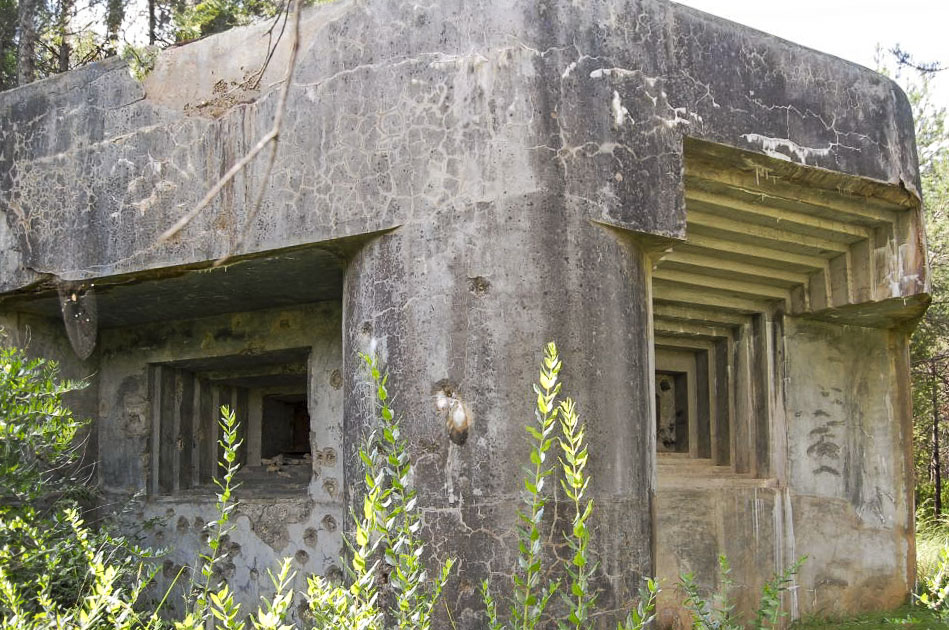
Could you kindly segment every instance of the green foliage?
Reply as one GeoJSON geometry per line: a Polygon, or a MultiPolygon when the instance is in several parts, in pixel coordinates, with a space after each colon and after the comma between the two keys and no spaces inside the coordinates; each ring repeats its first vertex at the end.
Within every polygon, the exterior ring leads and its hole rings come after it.
{"type": "MultiPolygon", "coordinates": [[[[512,628],[530,630],[538,625],[550,599],[559,586],[559,581],[542,583],[542,548],[543,544],[541,527],[547,498],[544,488],[546,480],[554,471],[547,461],[547,453],[556,441],[553,435],[559,410],[556,400],[561,388],[558,377],[562,365],[553,342],[546,345],[544,362],[540,374],[540,384],[533,386],[536,396],[535,423],[525,427],[529,437],[530,450],[529,455],[530,466],[525,468],[523,501],[526,509],[518,511],[518,555],[517,566],[513,576],[513,595],[510,607],[512,628]]],[[[489,625],[492,629],[504,627],[498,618],[497,605],[491,592],[489,583],[482,582],[482,596],[488,616],[489,625]]]]}
{"type": "Polygon", "coordinates": [[[946,107],[934,101],[931,90],[931,77],[922,74],[918,79],[905,82],[905,88],[914,113],[928,251],[931,268],[931,278],[934,301],[913,337],[913,359],[949,352],[949,303],[941,299],[949,287],[949,124],[946,107]]]}
{"type": "Polygon", "coordinates": [[[83,487],[82,480],[77,478],[74,467],[81,456],[75,437],[86,423],[76,418],[63,402],[63,396],[84,387],[82,383],[58,380],[58,365],[43,359],[30,359],[20,350],[10,347],[0,349],[0,478],[4,482],[0,486],[0,498],[5,505],[48,500],[59,494],[73,494],[83,487]]]}
{"type": "Polygon", "coordinates": [[[799,573],[801,567],[806,560],[806,556],[802,556],[782,572],[774,575],[771,579],[764,584],[755,617],[753,628],[757,630],[772,630],[779,627],[779,621],[788,614],[783,610],[782,601],[782,595],[793,587],[793,577],[799,573]]]}
{"type": "Polygon", "coordinates": [[[125,537],[113,536],[105,526],[93,532],[81,525],[77,500],[88,498],[87,473],[80,465],[82,443],[79,438],[87,422],[76,418],[64,403],[63,396],[85,386],[80,382],[62,381],[55,362],[29,358],[19,348],[0,348],[0,577],[3,583],[3,595],[0,599],[0,616],[32,616],[46,609],[58,610],[77,605],[105,582],[90,580],[90,558],[110,567],[108,581],[118,588],[134,588],[141,570],[140,559],[152,555],[125,537]]]}
{"type": "MultiPolygon", "coordinates": [[[[159,616],[165,601],[144,610],[139,605],[144,590],[151,584],[155,571],[140,559],[148,554],[103,530],[94,532],[85,525],[75,507],[60,507],[56,513],[68,535],[36,518],[36,509],[28,507],[12,517],[8,511],[0,515],[0,530],[5,536],[0,547],[0,630],[161,630],[172,627],[176,630],[246,630],[294,630],[286,621],[293,600],[291,559],[283,560],[276,575],[270,573],[275,591],[271,599],[263,599],[259,609],[245,619],[227,584],[220,584],[214,569],[222,558],[221,545],[238,502],[233,499],[234,477],[237,471],[238,425],[234,412],[225,406],[221,408],[222,479],[218,481],[217,520],[211,525],[207,552],[200,555],[200,581],[193,583],[189,593],[190,609],[183,619],[168,623],[159,616]],[[31,557],[38,559],[24,571],[31,557]],[[9,541],[20,540],[19,547],[9,541]]],[[[53,371],[48,379],[24,378],[4,382],[2,386],[22,392],[22,396],[3,394],[19,401],[22,409],[56,411],[52,416],[56,422],[72,415],[63,410],[58,392],[61,386],[55,382],[55,364],[18,361],[15,365],[30,365],[53,371]],[[32,387],[41,382],[38,394],[32,387]],[[44,400],[44,407],[31,398],[44,400]]],[[[36,445],[42,448],[51,436],[38,430],[48,438],[37,440],[36,445]]],[[[47,415],[38,412],[34,416],[41,423],[47,415]]],[[[0,354],[22,359],[18,352],[0,354]]],[[[72,452],[60,445],[59,452],[72,452]]],[[[19,373],[11,367],[9,374],[19,373]]]]}
{"type": "MultiPolygon", "coordinates": [[[[933,466],[938,458],[933,458],[932,422],[935,402],[941,439],[946,442],[945,411],[949,402],[949,301],[945,297],[949,291],[949,121],[946,107],[933,98],[930,73],[895,73],[895,77],[903,86],[913,110],[920,170],[921,188],[933,301],[912,336],[911,354],[913,365],[914,441],[914,461],[917,483],[917,506],[935,497],[933,466]]],[[[894,74],[885,67],[879,67],[886,74],[894,74]]]]}
{"type": "Polygon", "coordinates": [[[647,578],[644,585],[641,586],[639,592],[639,601],[636,608],[629,611],[626,620],[618,625],[617,630],[642,630],[653,620],[655,611],[656,601],[660,590],[657,581],[651,578],[647,578]]]}
{"type": "MultiPolygon", "coordinates": [[[[548,578],[543,566],[543,514],[549,498],[544,486],[554,470],[547,462],[548,452],[556,443],[560,449],[561,487],[573,509],[569,531],[565,535],[569,558],[561,566],[569,581],[569,591],[561,595],[567,610],[566,619],[558,622],[560,630],[592,628],[597,594],[591,582],[597,565],[590,550],[590,520],[593,513],[593,501],[584,499],[590,480],[586,470],[589,453],[584,441],[585,425],[580,421],[574,401],[570,398],[557,402],[562,385],[558,380],[562,365],[555,343],[551,342],[546,345],[538,383],[532,387],[536,396],[534,423],[525,427],[528,435],[530,465],[525,467],[523,509],[518,511],[518,556],[513,578],[509,625],[500,618],[497,601],[487,580],[480,585],[489,630],[530,630],[540,624],[552,596],[559,588],[560,580],[548,578]],[[552,435],[559,425],[560,436],[552,435]]],[[[618,630],[642,630],[653,619],[658,586],[654,580],[649,579],[640,591],[640,600],[636,609],[630,611],[624,623],[618,624],[618,630]]]]}
{"type": "MultiPolygon", "coordinates": [[[[201,554],[185,595],[186,615],[176,621],[164,621],[159,614],[164,603],[140,609],[141,596],[155,575],[142,560],[142,551],[105,533],[93,533],[82,521],[76,508],[64,507],[55,513],[70,535],[52,540],[37,522],[33,505],[0,519],[0,537],[31,541],[32,553],[6,543],[0,550],[0,630],[104,630],[109,627],[124,630],[294,630],[287,621],[294,599],[290,558],[283,560],[271,578],[275,591],[250,615],[243,614],[233,592],[216,570],[223,558],[223,542],[233,526],[240,429],[234,411],[224,405],[220,421],[221,474],[217,483],[217,518],[209,527],[208,550],[201,554]],[[34,555],[40,564],[24,572],[21,568],[34,555]],[[65,586],[57,581],[68,575],[65,586]]],[[[590,481],[585,427],[571,397],[559,402],[561,361],[554,344],[547,344],[539,381],[535,387],[535,423],[527,427],[530,466],[525,467],[523,507],[518,513],[518,559],[509,601],[509,618],[503,621],[487,581],[481,587],[490,629],[537,628],[547,616],[558,618],[559,629],[591,629],[596,613],[597,593],[592,581],[597,565],[589,545],[594,502],[586,496],[590,481]],[[560,584],[544,566],[544,515],[555,470],[570,511],[564,538],[568,556],[555,567],[564,573],[563,614],[544,614],[560,584]],[[559,468],[548,459],[555,446],[559,452],[559,468]]],[[[388,378],[382,374],[375,356],[364,356],[379,417],[358,453],[364,468],[362,511],[353,512],[354,536],[346,541],[350,554],[348,584],[333,583],[317,575],[308,579],[307,600],[313,623],[319,629],[431,630],[435,610],[455,561],[441,562],[433,578],[427,574],[412,466],[407,443],[389,405],[388,378]]],[[[24,488],[22,475],[31,475],[43,485],[57,482],[58,477],[46,476],[38,462],[73,462],[77,455],[71,444],[81,426],[62,404],[61,395],[75,385],[57,383],[54,363],[26,360],[16,352],[4,351],[3,386],[2,401],[15,412],[4,418],[4,433],[16,437],[9,443],[32,455],[32,466],[4,468],[24,488]],[[38,425],[64,423],[59,433],[38,425]],[[36,420],[26,432],[23,418],[36,420]]],[[[737,630],[742,627],[728,599],[730,567],[721,557],[721,591],[709,600],[702,597],[691,574],[681,578],[697,627],[706,630],[737,630]]],[[[753,627],[757,630],[774,630],[783,618],[781,600],[801,566],[803,558],[765,584],[753,627]]],[[[653,620],[658,587],[651,578],[641,587],[639,601],[617,630],[643,630],[653,620]]],[[[919,601],[941,605],[946,599],[948,554],[943,552],[943,567],[919,601]]],[[[31,489],[23,497],[42,497],[42,490],[31,489]]]]}
{"type": "MultiPolygon", "coordinates": [[[[289,2],[281,0],[148,0],[143,4],[133,5],[127,0],[0,0],[0,90],[16,87],[18,83],[18,69],[22,69],[27,83],[119,54],[129,62],[133,76],[139,79],[151,69],[158,48],[206,36],[260,20],[273,20],[272,31],[278,38],[285,25],[282,21],[289,15],[289,2]],[[25,57],[21,60],[19,24],[21,8],[32,17],[26,21],[32,25],[32,52],[26,47],[25,57]]],[[[261,51],[261,61],[268,56],[270,50],[265,45],[261,51]]],[[[309,4],[314,0],[301,0],[309,4]]]]}
{"type": "Polygon", "coordinates": [[[273,598],[269,600],[263,600],[263,606],[259,607],[255,618],[251,618],[255,630],[292,630],[292,626],[285,624],[293,599],[293,592],[291,586],[295,573],[290,570],[291,558],[284,558],[276,575],[268,569],[268,573],[274,586],[275,592],[273,598]]]}
{"type": "Polygon", "coordinates": [[[914,113],[922,189],[933,302],[912,337],[914,424],[914,465],[916,473],[918,587],[914,599],[922,607],[941,617],[949,614],[949,527],[935,508],[946,501],[945,477],[946,411],[949,406],[949,301],[946,297],[949,292],[949,120],[946,107],[933,100],[929,74],[921,73],[912,78],[901,77],[914,113]]]}
{"type": "Polygon", "coordinates": [[[553,344],[548,344],[540,377],[540,385],[533,385],[536,396],[535,420],[536,426],[526,425],[526,429],[529,436],[530,450],[529,458],[532,468],[526,468],[524,502],[527,510],[518,512],[519,525],[517,529],[519,541],[518,571],[514,573],[514,601],[512,607],[512,621],[515,627],[530,630],[538,624],[551,596],[558,588],[560,582],[541,584],[542,568],[542,537],[541,526],[547,499],[544,490],[545,481],[554,471],[546,462],[547,454],[555,441],[553,435],[559,410],[555,403],[562,385],[557,382],[559,372],[562,366],[553,344]]]}
{"type": "Polygon", "coordinates": [[[319,628],[380,630],[386,628],[430,630],[433,614],[454,563],[450,558],[441,563],[437,575],[430,579],[423,561],[424,546],[418,534],[422,524],[417,509],[417,497],[411,483],[413,471],[405,440],[388,402],[387,375],[382,375],[376,355],[361,355],[368,369],[379,416],[379,426],[370,433],[359,453],[364,469],[364,494],[361,514],[352,514],[355,525],[354,539],[346,541],[351,553],[349,588],[315,575],[308,580],[308,595],[310,611],[319,628]],[[381,578],[385,585],[385,593],[377,586],[381,578]]]}
{"type": "Polygon", "coordinates": [[[121,55],[128,65],[130,74],[138,81],[143,81],[146,76],[154,69],[154,65],[158,57],[159,49],[153,46],[139,47],[130,44],[123,47],[121,55]]]}
{"type": "MultiPolygon", "coordinates": [[[[18,607],[22,612],[38,612],[49,603],[58,606],[70,606],[79,601],[88,590],[89,564],[85,548],[94,548],[116,573],[115,578],[124,588],[134,584],[143,568],[140,560],[151,557],[152,553],[136,546],[125,537],[112,535],[106,527],[93,532],[83,527],[77,527],[78,511],[72,502],[61,502],[49,517],[30,507],[18,511],[6,510],[0,516],[0,570],[11,585],[21,585],[18,607]]],[[[0,615],[10,613],[13,599],[6,603],[0,600],[0,615]]]]}
{"type": "Polygon", "coordinates": [[[124,587],[122,578],[123,568],[105,555],[104,550],[93,543],[93,538],[76,511],[68,508],[64,513],[74,535],[77,550],[84,558],[88,572],[87,581],[79,598],[69,604],[62,604],[49,597],[41,577],[37,598],[40,606],[35,611],[25,607],[26,597],[23,592],[32,589],[37,585],[14,582],[0,564],[0,599],[4,608],[0,629],[37,630],[94,630],[117,629],[121,630],[158,628],[157,616],[145,621],[133,607],[152,576],[143,572],[143,565],[139,564],[140,571],[128,587],[124,587]]]}
{"type": "MultiPolygon", "coordinates": [[[[719,555],[719,590],[709,598],[702,594],[693,573],[687,573],[680,576],[680,585],[687,596],[683,604],[693,617],[693,627],[702,630],[744,630],[746,626],[741,619],[734,611],[734,606],[729,597],[729,592],[735,584],[730,576],[731,570],[727,557],[719,555]]],[[[793,587],[793,577],[798,573],[806,558],[802,556],[782,572],[776,574],[764,584],[752,626],[753,630],[774,630],[779,627],[780,621],[786,614],[783,610],[782,595],[793,587]]]]}
{"type": "Polygon", "coordinates": [[[261,18],[272,18],[287,8],[278,0],[202,0],[194,4],[184,4],[174,16],[176,31],[175,37],[178,41],[189,40],[224,31],[236,26],[244,25],[261,18]]]}
{"type": "Polygon", "coordinates": [[[920,605],[942,615],[949,615],[949,546],[944,546],[939,549],[935,572],[921,576],[919,587],[920,592],[916,595],[916,599],[920,605]]]}
{"type": "Polygon", "coordinates": [[[906,606],[894,611],[878,612],[846,617],[835,616],[829,617],[814,617],[798,621],[791,625],[792,630],[946,630],[949,625],[938,616],[930,611],[914,606],[906,606]]]}
{"type": "Polygon", "coordinates": [[[693,617],[694,627],[704,630],[744,630],[738,620],[734,618],[734,607],[729,598],[728,592],[734,584],[730,577],[731,569],[726,556],[720,555],[719,560],[720,571],[719,576],[719,589],[710,599],[703,596],[695,580],[694,573],[687,573],[680,576],[680,584],[686,596],[683,604],[693,617]]]}
{"type": "Polygon", "coordinates": [[[216,566],[223,560],[222,543],[233,527],[230,521],[239,503],[232,496],[239,485],[234,482],[234,477],[239,470],[238,451],[242,443],[238,436],[239,426],[235,412],[225,404],[220,409],[219,427],[221,436],[218,441],[222,454],[218,464],[222,471],[221,479],[214,478],[214,484],[218,487],[216,506],[217,518],[210,525],[206,552],[199,555],[200,567],[197,573],[200,579],[193,579],[188,599],[192,603],[184,620],[175,624],[176,630],[192,629],[196,624],[203,627],[212,616],[216,621],[215,626],[230,630],[244,626],[236,620],[240,610],[226,584],[217,586],[216,566]]]}
{"type": "Polygon", "coordinates": [[[916,522],[917,580],[921,584],[933,578],[940,569],[940,559],[942,548],[949,546],[949,523],[944,515],[939,518],[933,517],[931,499],[917,505],[916,522]]]}
{"type": "Polygon", "coordinates": [[[571,530],[566,539],[572,556],[566,569],[571,581],[569,595],[564,596],[570,609],[568,623],[559,623],[561,629],[572,628],[579,630],[588,626],[591,608],[595,605],[596,593],[592,591],[591,580],[597,564],[591,561],[589,548],[590,534],[587,524],[593,510],[593,501],[588,499],[584,505],[583,498],[590,481],[585,471],[589,452],[584,442],[585,427],[580,424],[574,401],[569,397],[560,404],[560,423],[562,436],[559,441],[563,456],[560,461],[563,472],[561,483],[567,498],[573,505],[574,511],[571,530]]]}
{"type": "Polygon", "coordinates": [[[916,535],[917,557],[917,589],[913,599],[917,605],[944,618],[949,617],[949,520],[944,516],[938,518],[932,515],[931,505],[923,504],[917,508],[917,528],[916,535]]]}

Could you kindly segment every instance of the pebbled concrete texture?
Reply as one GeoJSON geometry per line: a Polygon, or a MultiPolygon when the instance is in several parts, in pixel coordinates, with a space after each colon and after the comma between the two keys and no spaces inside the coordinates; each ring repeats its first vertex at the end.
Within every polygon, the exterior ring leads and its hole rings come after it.
{"type": "MultiPolygon", "coordinates": [[[[262,568],[278,556],[302,550],[301,570],[328,571],[361,476],[354,448],[372,419],[359,352],[376,347],[391,375],[392,392],[412,445],[418,489],[432,556],[454,555],[463,561],[447,593],[459,628],[482,627],[478,583],[511,573],[524,425],[533,417],[531,389],[544,341],[555,339],[563,353],[565,386],[588,423],[597,525],[595,533],[603,627],[611,626],[666,555],[656,533],[669,516],[698,509],[704,502],[670,495],[657,502],[654,412],[651,272],[654,253],[686,236],[683,138],[697,138],[852,177],[876,180],[919,196],[911,111],[899,87],[877,73],[690,9],[659,0],[514,2],[450,0],[429,4],[343,0],[304,12],[301,47],[272,174],[264,180],[265,158],[250,163],[188,227],[166,243],[157,239],[270,129],[287,57],[286,35],[258,85],[250,81],[266,55],[266,26],[250,26],[163,52],[143,84],[131,78],[123,62],[107,61],[0,95],[0,309],[18,335],[34,317],[38,351],[69,349],[51,292],[62,281],[96,282],[103,325],[95,352],[86,362],[66,361],[97,376],[93,411],[100,433],[100,483],[115,498],[146,493],[137,517],[164,516],[160,538],[198,546],[197,521],[208,522],[209,497],[149,496],[158,445],[148,367],[212,356],[254,356],[291,347],[311,347],[308,370],[338,371],[338,402],[318,420],[319,388],[308,388],[313,452],[323,449],[321,430],[339,451],[333,493],[315,469],[309,485],[295,497],[254,492],[237,526],[234,577],[245,602],[254,602],[262,568]],[[434,391],[447,380],[464,399],[475,417],[466,444],[453,444],[433,406],[434,391]],[[213,290],[224,271],[198,271],[224,255],[247,274],[222,297],[213,290]],[[262,275],[253,264],[279,256],[299,260],[262,275]],[[243,337],[222,334],[244,313],[243,337]],[[295,312],[284,330],[277,307],[295,312]],[[161,290],[179,275],[186,290],[161,290]],[[284,281],[298,297],[275,296],[284,281]],[[262,189],[261,211],[252,217],[252,204],[262,189]],[[324,536],[327,514],[340,526],[324,536]],[[260,534],[286,521],[286,533],[260,534]],[[328,254],[304,259],[312,246],[328,254]]],[[[882,416],[875,398],[864,409],[880,435],[852,457],[892,459],[892,466],[870,475],[891,493],[890,520],[873,528],[884,537],[893,596],[874,601],[861,577],[874,563],[857,566],[842,589],[854,609],[894,603],[907,594],[911,580],[911,485],[905,448],[888,450],[884,439],[909,416],[905,404],[882,416]]],[[[833,502],[845,514],[800,546],[832,545],[870,498],[830,487],[807,467],[804,426],[787,435],[790,475],[771,461],[778,488],[799,487],[794,518],[833,502]]],[[[851,335],[856,328],[825,324],[852,357],[870,343],[882,356],[894,395],[906,397],[905,329],[851,335]]],[[[787,551],[761,541],[761,554],[735,562],[747,584],[759,584],[787,551]]],[[[697,566],[739,544],[704,531],[696,516],[697,566]]],[[[719,490],[747,533],[747,492],[719,490]]],[[[816,590],[823,570],[816,559],[801,577],[816,590]]],[[[769,488],[763,510],[773,515],[782,503],[769,488]]],[[[807,406],[813,387],[787,399],[807,406]]],[[[816,349],[801,360],[834,362],[816,349]]],[[[786,526],[769,524],[778,539],[786,540],[786,526]]]]}

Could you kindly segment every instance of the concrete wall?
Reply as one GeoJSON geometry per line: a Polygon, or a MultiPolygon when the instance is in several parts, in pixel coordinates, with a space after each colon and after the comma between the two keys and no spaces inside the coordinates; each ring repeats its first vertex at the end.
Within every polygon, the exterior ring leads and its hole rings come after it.
{"type": "MultiPolygon", "coordinates": [[[[910,109],[897,85],[871,71],[677,5],[656,0],[595,2],[581,7],[567,1],[525,2],[360,3],[347,0],[309,10],[302,26],[303,46],[273,180],[267,183],[261,212],[237,254],[321,241],[395,226],[440,221],[447,231],[474,234],[458,221],[484,203],[482,213],[509,199],[539,191],[561,198],[571,215],[638,232],[680,237],[686,221],[681,193],[682,137],[687,135],[918,190],[910,109]]],[[[266,165],[254,162],[177,240],[156,244],[156,237],[196,203],[229,165],[269,129],[277,96],[273,88],[251,93],[241,86],[265,58],[264,26],[238,30],[163,52],[144,85],[132,80],[123,64],[112,60],[0,95],[0,202],[7,219],[2,226],[4,290],[22,287],[50,273],[73,280],[214,259],[228,250],[228,239],[208,239],[204,235],[243,228],[266,165]]],[[[261,84],[268,87],[283,77],[287,42],[283,41],[261,84]]],[[[907,260],[919,261],[918,251],[906,250],[907,260]]]]}
{"type": "Polygon", "coordinates": [[[783,436],[769,447],[773,475],[739,474],[730,467],[714,467],[710,461],[659,457],[656,532],[658,573],[668,588],[659,601],[661,627],[680,627],[687,614],[678,606],[684,595],[675,585],[680,574],[693,571],[700,586],[709,594],[719,589],[717,556],[724,553],[731,562],[735,586],[731,593],[739,611],[747,613],[756,609],[764,581],[803,555],[808,557],[785,603],[794,614],[832,615],[871,609],[889,609],[904,602],[915,581],[915,550],[913,540],[913,481],[911,469],[912,427],[907,382],[907,333],[903,331],[830,324],[785,316],[783,332],[774,339],[781,347],[771,368],[783,387],[771,405],[754,409],[756,414],[770,419],[772,429],[783,436]]]}
{"type": "Polygon", "coordinates": [[[787,366],[788,484],[792,490],[789,519],[795,531],[795,552],[816,559],[802,571],[801,603],[813,611],[852,610],[867,606],[886,608],[902,602],[914,582],[913,503],[911,403],[905,381],[908,374],[907,333],[791,320],[787,329],[787,366]]]}

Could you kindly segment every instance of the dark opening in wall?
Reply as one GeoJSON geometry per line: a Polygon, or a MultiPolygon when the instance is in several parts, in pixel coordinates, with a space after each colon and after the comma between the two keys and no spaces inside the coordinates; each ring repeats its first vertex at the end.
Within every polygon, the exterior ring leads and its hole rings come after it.
{"type": "Polygon", "coordinates": [[[659,454],[674,454],[693,459],[713,459],[717,465],[728,456],[727,443],[721,452],[713,452],[712,445],[724,429],[720,426],[719,417],[724,423],[727,415],[718,413],[719,392],[715,389],[717,380],[727,381],[726,371],[718,371],[712,367],[715,357],[709,350],[690,346],[695,344],[679,345],[678,341],[657,336],[655,356],[656,364],[655,379],[656,411],[656,447],[659,454]]]}
{"type": "Polygon", "coordinates": [[[305,459],[311,452],[309,433],[309,415],[304,393],[263,396],[261,431],[261,461],[279,456],[287,459],[305,459]]]}
{"type": "Polygon", "coordinates": [[[218,444],[220,407],[225,404],[234,409],[240,426],[239,435],[242,442],[238,451],[238,462],[243,466],[238,475],[248,482],[285,480],[292,483],[305,484],[311,477],[310,419],[307,399],[307,363],[310,350],[306,347],[251,355],[220,356],[150,365],[151,398],[153,406],[153,469],[158,473],[153,477],[152,490],[154,494],[170,494],[195,488],[209,487],[214,477],[220,474],[221,449],[218,444]]]}
{"type": "Polygon", "coordinates": [[[689,453],[689,420],[688,375],[684,372],[656,372],[656,406],[657,450],[661,452],[670,452],[689,453]]]}

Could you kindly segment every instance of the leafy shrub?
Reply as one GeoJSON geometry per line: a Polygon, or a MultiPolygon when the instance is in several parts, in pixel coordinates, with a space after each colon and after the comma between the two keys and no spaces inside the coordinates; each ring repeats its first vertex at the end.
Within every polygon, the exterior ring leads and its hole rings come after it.
{"type": "Polygon", "coordinates": [[[945,610],[947,606],[941,601],[945,594],[940,597],[940,591],[945,588],[945,582],[949,581],[949,568],[946,556],[949,551],[949,523],[945,516],[938,518],[932,515],[932,500],[919,503],[916,513],[917,591],[914,596],[915,603],[935,611],[945,610]]]}
{"type": "Polygon", "coordinates": [[[943,616],[949,616],[949,545],[943,545],[938,551],[938,558],[935,563],[934,571],[920,576],[918,592],[915,596],[916,601],[922,606],[938,613],[943,616]]]}
{"type": "MultiPolygon", "coordinates": [[[[546,344],[539,382],[533,386],[536,396],[535,423],[525,427],[530,445],[529,458],[530,465],[525,467],[523,509],[518,511],[518,557],[512,580],[513,594],[509,603],[509,622],[505,625],[498,610],[498,603],[487,580],[482,583],[482,596],[490,630],[532,630],[540,624],[552,597],[560,587],[560,580],[544,582],[542,518],[549,495],[544,487],[555,469],[548,463],[548,453],[556,444],[560,451],[561,486],[573,508],[571,526],[565,536],[571,557],[560,566],[568,582],[568,590],[561,595],[568,612],[565,619],[557,623],[560,630],[591,628],[597,594],[590,581],[597,567],[589,546],[590,536],[589,523],[594,507],[593,500],[584,497],[591,478],[585,470],[589,453],[584,441],[585,425],[581,423],[573,399],[556,400],[562,388],[558,378],[562,365],[555,343],[546,344]],[[554,432],[558,427],[561,435],[555,437],[554,432]]],[[[658,588],[654,580],[649,579],[641,590],[639,604],[619,626],[619,630],[641,630],[652,620],[658,588]]]]}
{"type": "MultiPolygon", "coordinates": [[[[171,626],[177,630],[245,630],[293,630],[286,622],[293,601],[291,559],[284,559],[271,577],[276,592],[252,614],[245,617],[227,584],[220,581],[215,568],[222,559],[222,542],[232,527],[230,520],[238,504],[234,496],[239,442],[236,415],[226,406],[221,408],[222,477],[217,482],[217,518],[210,526],[207,551],[199,556],[184,596],[187,612],[181,620],[166,622],[159,615],[165,599],[151,610],[140,610],[135,606],[154,575],[141,559],[144,554],[121,538],[111,537],[106,530],[95,534],[83,523],[75,506],[55,502],[47,522],[30,503],[69,487],[62,473],[79,458],[73,441],[82,425],[62,403],[61,396],[79,385],[57,382],[55,363],[26,359],[19,350],[3,349],[0,365],[2,396],[0,446],[7,488],[20,507],[3,507],[0,522],[0,630],[87,630],[113,628],[124,630],[157,630],[171,626]]],[[[319,628],[390,628],[427,630],[454,561],[443,562],[435,579],[429,579],[423,563],[424,546],[418,534],[421,524],[411,483],[412,467],[398,424],[388,403],[387,378],[381,374],[375,357],[365,356],[382,422],[370,434],[359,454],[365,466],[365,493],[362,515],[356,516],[355,540],[347,541],[351,552],[351,585],[332,584],[320,577],[310,577],[308,588],[309,609],[319,628]]]]}
{"type": "Polygon", "coordinates": [[[216,582],[214,567],[220,559],[220,544],[229,527],[230,516],[237,505],[232,499],[234,474],[237,470],[238,426],[233,412],[226,406],[221,408],[221,418],[223,461],[219,464],[226,470],[218,492],[218,518],[212,525],[208,552],[199,557],[201,568],[188,595],[192,605],[183,619],[169,624],[159,616],[164,600],[151,610],[140,610],[136,605],[154,575],[141,560],[135,563],[131,579],[121,580],[131,564],[133,556],[109,554],[96,540],[74,509],[68,508],[62,512],[73,535],[72,541],[82,560],[83,583],[70,602],[60,603],[49,597],[45,582],[49,573],[39,576],[35,607],[28,608],[25,593],[37,585],[14,580],[7,570],[7,562],[0,562],[0,630],[160,630],[171,626],[178,630],[243,630],[251,626],[257,630],[293,630],[285,623],[292,600],[290,558],[283,560],[276,575],[270,572],[275,589],[274,597],[263,600],[257,611],[245,620],[227,585],[216,582]]]}
{"type": "MultiPolygon", "coordinates": [[[[730,577],[731,569],[726,555],[719,555],[719,590],[709,598],[702,595],[696,583],[694,574],[688,573],[680,576],[680,584],[687,595],[683,603],[693,616],[693,627],[702,630],[744,630],[747,626],[734,612],[734,606],[729,597],[729,592],[735,584],[730,577]]],[[[774,575],[764,584],[752,626],[753,630],[773,630],[779,627],[780,620],[786,615],[782,605],[782,595],[792,587],[794,578],[807,558],[803,556],[782,572],[774,575]]]]}
{"type": "Polygon", "coordinates": [[[31,359],[20,349],[4,346],[0,351],[0,582],[3,586],[0,595],[0,616],[38,613],[45,609],[77,606],[95,585],[89,575],[89,551],[108,561],[113,571],[112,581],[118,585],[129,586],[138,570],[138,560],[151,554],[124,537],[111,535],[107,527],[94,532],[84,527],[79,516],[79,501],[91,498],[87,469],[81,467],[82,443],[80,436],[87,422],[76,418],[63,401],[63,396],[85,387],[85,382],[60,380],[57,363],[43,359],[31,359]]]}
{"type": "Polygon", "coordinates": [[[41,359],[29,359],[21,350],[11,347],[0,348],[0,482],[0,498],[4,509],[29,503],[47,502],[62,494],[72,497],[84,487],[84,479],[77,478],[75,466],[80,457],[80,448],[75,438],[86,422],[76,418],[63,403],[63,395],[83,388],[85,383],[59,380],[57,363],[41,359]]]}
{"type": "MultiPolygon", "coordinates": [[[[234,497],[239,443],[236,415],[226,406],[221,408],[222,477],[217,482],[217,519],[209,526],[208,549],[197,558],[184,595],[186,615],[180,620],[164,621],[160,615],[165,600],[143,609],[139,600],[155,574],[146,561],[147,552],[104,530],[93,532],[82,520],[72,497],[81,479],[72,474],[79,455],[74,442],[82,426],[63,405],[61,397],[79,384],[57,381],[55,363],[27,359],[17,350],[0,350],[0,458],[6,495],[0,516],[0,630],[165,630],[294,630],[287,621],[293,602],[291,559],[284,559],[271,575],[275,593],[247,616],[216,569],[223,558],[222,545],[238,503],[234,497]]],[[[585,429],[572,398],[558,401],[562,363],[552,342],[546,348],[536,395],[535,423],[526,427],[530,446],[524,482],[523,505],[518,512],[518,558],[503,619],[488,581],[481,586],[490,629],[530,630],[542,625],[553,596],[559,593],[558,630],[592,628],[598,594],[592,583],[597,564],[589,545],[594,503],[586,494],[590,481],[585,429]],[[570,523],[564,535],[568,555],[555,566],[562,578],[550,581],[544,568],[543,517],[555,471],[569,508],[570,523]],[[549,458],[554,452],[559,454],[557,467],[549,458]]],[[[361,355],[367,366],[378,416],[359,453],[364,469],[362,510],[353,512],[354,536],[347,538],[349,583],[333,583],[320,576],[310,576],[306,595],[313,628],[345,630],[428,630],[455,560],[441,562],[432,578],[424,565],[424,547],[408,446],[388,401],[387,379],[374,356],[361,355]]],[[[697,629],[736,630],[742,627],[728,599],[729,569],[726,558],[720,558],[722,590],[711,599],[702,598],[692,575],[681,576],[697,629]]],[[[774,630],[782,618],[781,600],[804,558],[765,584],[754,624],[756,630],[774,630]]],[[[649,578],[640,591],[640,600],[617,630],[642,630],[653,620],[658,586],[649,578]]],[[[949,580],[949,552],[943,551],[942,566],[920,602],[944,607],[949,580]]]]}
{"type": "Polygon", "coordinates": [[[452,557],[442,562],[438,574],[429,580],[423,561],[424,545],[418,535],[421,523],[416,506],[416,491],[411,487],[412,469],[405,440],[401,436],[399,424],[388,404],[387,375],[381,375],[376,355],[360,355],[368,368],[379,413],[379,426],[370,433],[359,453],[364,469],[364,492],[361,515],[353,512],[355,531],[354,540],[346,540],[351,556],[349,571],[351,585],[333,584],[319,576],[310,577],[308,584],[309,608],[319,628],[343,630],[353,628],[372,630],[388,628],[427,630],[431,627],[433,613],[454,563],[452,557]]]}

